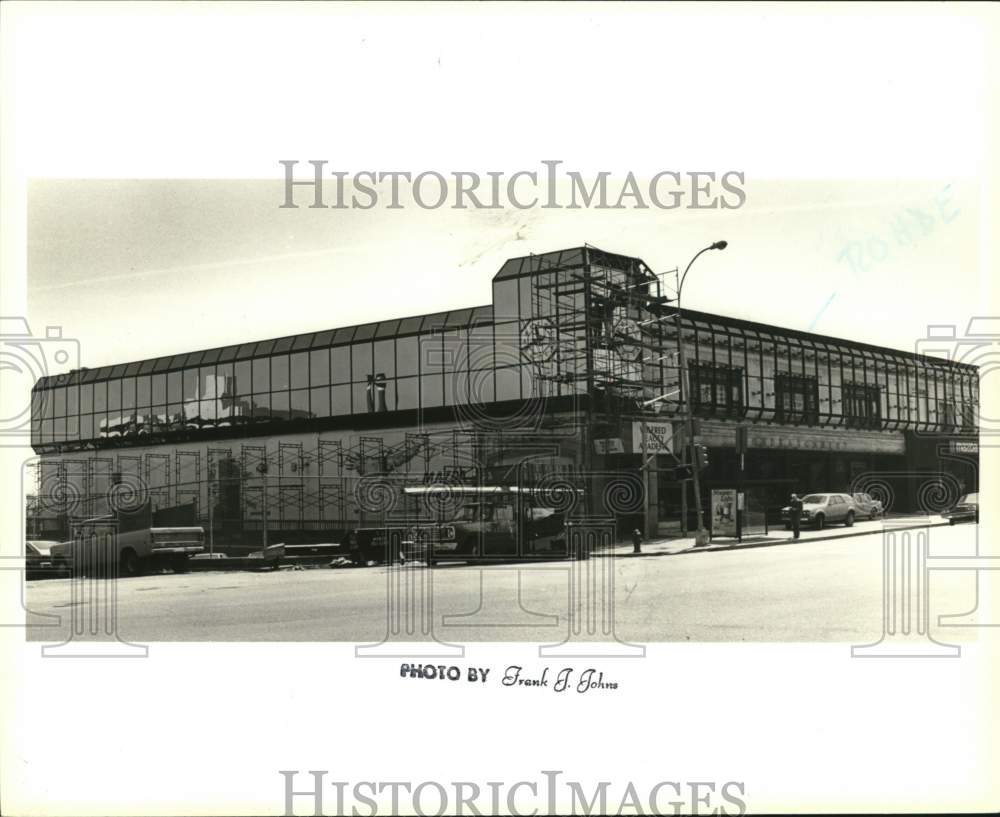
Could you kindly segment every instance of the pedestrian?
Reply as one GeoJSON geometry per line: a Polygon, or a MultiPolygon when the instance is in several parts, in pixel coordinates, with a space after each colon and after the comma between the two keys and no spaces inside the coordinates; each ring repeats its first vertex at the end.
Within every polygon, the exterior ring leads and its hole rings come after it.
{"type": "Polygon", "coordinates": [[[641,553],[641,547],[642,537],[639,529],[637,528],[632,531],[633,553],[637,554],[641,553]]]}
{"type": "Polygon", "coordinates": [[[793,532],[793,539],[800,539],[800,524],[803,507],[802,500],[798,497],[796,493],[792,493],[790,499],[790,516],[793,532]]]}

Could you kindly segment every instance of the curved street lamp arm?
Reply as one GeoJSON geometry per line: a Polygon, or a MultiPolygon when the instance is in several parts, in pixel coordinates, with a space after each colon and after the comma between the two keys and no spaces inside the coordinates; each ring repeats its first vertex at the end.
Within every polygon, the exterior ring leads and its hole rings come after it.
{"type": "Polygon", "coordinates": [[[693,264],[702,253],[714,248],[714,245],[701,249],[698,253],[697,252],[688,264],[680,280],[678,288],[678,308],[680,304],[681,294],[686,277],[693,264]]]}

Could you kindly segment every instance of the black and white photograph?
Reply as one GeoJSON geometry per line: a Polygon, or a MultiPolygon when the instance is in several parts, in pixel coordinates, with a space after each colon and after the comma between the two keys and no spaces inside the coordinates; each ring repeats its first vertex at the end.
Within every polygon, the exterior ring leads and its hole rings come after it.
{"type": "Polygon", "coordinates": [[[987,813],[1000,805],[996,779],[1000,546],[996,541],[1000,311],[996,289],[998,15],[991,5],[495,3],[9,3],[0,8],[2,120],[0,339],[4,689],[0,808],[10,815],[987,813]]]}

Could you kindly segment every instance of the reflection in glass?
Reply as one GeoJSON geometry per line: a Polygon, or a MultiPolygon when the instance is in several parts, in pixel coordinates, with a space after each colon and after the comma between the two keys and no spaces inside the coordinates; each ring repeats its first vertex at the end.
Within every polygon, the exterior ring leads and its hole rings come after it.
{"type": "MultiPolygon", "coordinates": [[[[186,369],[182,370],[183,390],[182,402],[198,399],[198,369],[186,369]]],[[[170,400],[174,400],[173,395],[170,400]]]]}

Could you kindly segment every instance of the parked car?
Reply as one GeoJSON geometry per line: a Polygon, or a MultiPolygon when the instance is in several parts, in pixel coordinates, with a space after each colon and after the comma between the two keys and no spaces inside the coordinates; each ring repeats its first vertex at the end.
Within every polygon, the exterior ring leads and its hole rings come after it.
{"type": "Polygon", "coordinates": [[[971,493],[962,496],[954,506],[948,510],[942,513],[942,517],[948,519],[950,525],[963,521],[972,521],[978,523],[979,519],[978,500],[978,493],[971,493]]]}
{"type": "MultiPolygon", "coordinates": [[[[853,526],[855,519],[858,514],[851,496],[846,494],[833,493],[807,494],[802,499],[803,507],[801,521],[802,526],[811,526],[818,530],[832,523],[842,523],[847,527],[853,526]]],[[[782,508],[782,516],[786,529],[791,528],[790,505],[782,508]]]]}
{"type": "Polygon", "coordinates": [[[854,493],[852,497],[856,511],[857,516],[860,518],[876,519],[882,516],[884,512],[884,507],[882,502],[873,498],[869,493],[854,493]]]}
{"type": "Polygon", "coordinates": [[[52,559],[51,549],[59,543],[54,541],[42,540],[27,540],[25,544],[25,564],[26,578],[30,579],[52,577],[62,574],[52,559]]]}
{"type": "Polygon", "coordinates": [[[81,571],[100,570],[107,555],[114,561],[117,576],[135,576],[148,569],[155,570],[168,567],[176,573],[187,572],[190,556],[204,552],[205,530],[199,526],[159,526],[118,531],[111,516],[84,520],[76,524],[89,533],[115,531],[113,542],[115,549],[111,554],[100,554],[100,543],[91,542],[89,536],[82,534],[67,542],[53,544],[51,551],[53,563],[66,572],[73,568],[74,562],[78,559],[81,571]]]}

